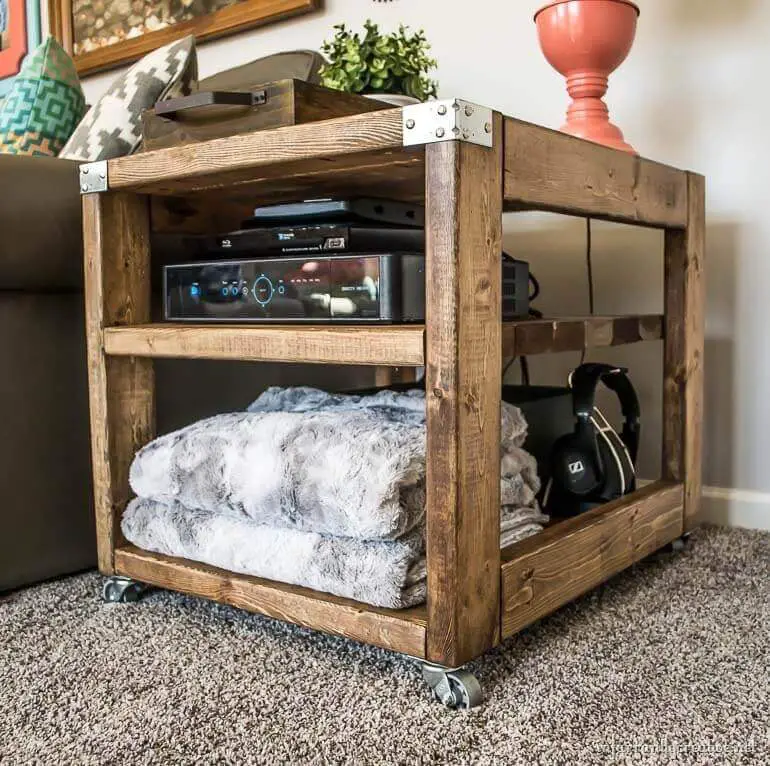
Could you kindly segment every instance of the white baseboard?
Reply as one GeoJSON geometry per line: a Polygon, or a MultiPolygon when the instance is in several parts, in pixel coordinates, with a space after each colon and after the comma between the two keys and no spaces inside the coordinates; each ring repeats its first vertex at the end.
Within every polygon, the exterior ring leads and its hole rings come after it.
{"type": "MultiPolygon", "coordinates": [[[[699,517],[703,522],[717,525],[770,531],[770,493],[749,490],[704,486],[702,491],[701,512],[699,517]]],[[[637,478],[637,484],[640,488],[653,482],[652,480],[637,478]]]]}
{"type": "Polygon", "coordinates": [[[704,486],[702,495],[701,512],[701,518],[704,522],[726,526],[765,530],[770,531],[770,493],[747,490],[704,486]]]}

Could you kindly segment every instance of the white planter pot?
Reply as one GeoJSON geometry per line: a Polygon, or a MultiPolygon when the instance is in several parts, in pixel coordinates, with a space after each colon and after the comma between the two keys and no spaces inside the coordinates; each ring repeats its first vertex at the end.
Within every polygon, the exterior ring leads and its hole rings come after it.
{"type": "Polygon", "coordinates": [[[401,107],[413,104],[421,103],[418,98],[400,94],[375,93],[371,94],[362,94],[367,98],[388,103],[392,105],[401,107]]]}

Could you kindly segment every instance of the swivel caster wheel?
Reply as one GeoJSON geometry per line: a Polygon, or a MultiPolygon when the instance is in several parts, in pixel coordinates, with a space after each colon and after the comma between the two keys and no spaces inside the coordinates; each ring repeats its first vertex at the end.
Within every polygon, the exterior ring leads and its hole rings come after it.
{"type": "Polygon", "coordinates": [[[144,584],[134,581],[129,578],[117,576],[112,576],[107,578],[103,586],[102,593],[103,600],[108,603],[130,603],[139,601],[142,595],[147,588],[144,584]]]}
{"type": "Polygon", "coordinates": [[[690,536],[689,532],[672,541],[665,546],[664,551],[670,553],[679,553],[685,550],[688,544],[690,536]]]}
{"type": "Polygon", "coordinates": [[[477,679],[470,672],[460,669],[447,669],[431,665],[424,664],[422,668],[422,675],[427,684],[431,687],[434,697],[447,707],[451,709],[469,709],[481,704],[483,697],[481,687],[477,679]]]}

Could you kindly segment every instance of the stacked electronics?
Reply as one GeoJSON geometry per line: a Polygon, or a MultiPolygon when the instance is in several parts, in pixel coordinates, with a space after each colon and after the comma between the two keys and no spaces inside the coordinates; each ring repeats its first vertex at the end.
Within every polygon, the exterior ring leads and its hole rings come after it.
{"type": "MultiPolygon", "coordinates": [[[[199,322],[249,322],[418,323],[425,322],[425,244],[424,211],[420,206],[380,199],[360,198],[351,200],[315,200],[257,208],[240,230],[220,235],[191,238],[186,245],[192,261],[164,267],[165,318],[170,321],[199,322]]],[[[508,321],[527,316],[529,308],[529,271],[527,263],[502,257],[502,319],[508,321]]]]}

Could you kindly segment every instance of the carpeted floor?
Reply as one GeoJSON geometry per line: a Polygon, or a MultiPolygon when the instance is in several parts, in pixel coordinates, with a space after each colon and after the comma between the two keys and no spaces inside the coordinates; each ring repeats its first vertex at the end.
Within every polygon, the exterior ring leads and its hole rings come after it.
{"type": "Polygon", "coordinates": [[[388,653],[289,626],[196,599],[159,591],[135,605],[104,605],[99,596],[100,578],[92,573],[13,593],[0,600],[0,764],[89,764],[473,764],[770,764],[770,534],[713,528],[697,532],[685,553],[663,555],[644,563],[511,640],[473,666],[488,698],[482,708],[466,713],[450,712],[431,700],[415,663],[388,653]]]}

